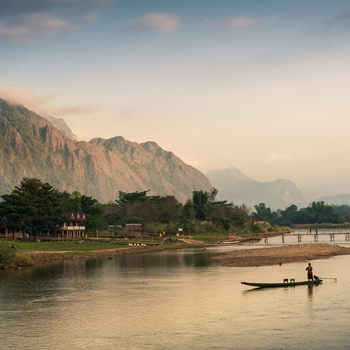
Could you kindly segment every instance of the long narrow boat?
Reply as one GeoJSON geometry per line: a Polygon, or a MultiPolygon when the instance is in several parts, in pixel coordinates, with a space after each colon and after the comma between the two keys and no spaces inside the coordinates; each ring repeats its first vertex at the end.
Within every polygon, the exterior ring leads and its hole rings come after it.
{"type": "Polygon", "coordinates": [[[245,282],[241,282],[241,284],[261,288],[283,287],[288,287],[302,285],[318,285],[322,283],[322,280],[320,279],[317,280],[307,281],[294,282],[296,281],[289,282],[277,283],[259,283],[245,282]]]}

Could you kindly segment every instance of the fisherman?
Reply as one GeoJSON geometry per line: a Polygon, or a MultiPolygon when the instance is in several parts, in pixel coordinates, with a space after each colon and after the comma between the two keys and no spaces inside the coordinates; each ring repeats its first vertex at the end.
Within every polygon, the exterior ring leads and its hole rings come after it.
{"type": "Polygon", "coordinates": [[[313,280],[313,266],[312,268],[311,263],[308,263],[308,266],[306,268],[308,281],[313,280]]]}

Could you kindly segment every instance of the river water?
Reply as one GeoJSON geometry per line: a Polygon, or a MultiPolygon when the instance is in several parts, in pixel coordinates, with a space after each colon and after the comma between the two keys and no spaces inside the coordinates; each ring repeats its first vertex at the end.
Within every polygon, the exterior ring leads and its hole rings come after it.
{"type": "MultiPolygon", "coordinates": [[[[1,350],[16,349],[108,349],[321,349],[350,349],[349,313],[350,307],[350,276],[348,272],[350,256],[341,256],[312,261],[315,273],[325,278],[337,278],[337,280],[325,279],[322,285],[313,287],[299,286],[291,288],[257,289],[242,285],[240,281],[279,282],[285,278],[306,279],[306,262],[273,266],[240,268],[219,266],[209,258],[223,250],[238,249],[243,247],[228,246],[219,248],[191,249],[145,254],[118,256],[111,258],[68,261],[31,268],[0,272],[0,346],[1,350]]],[[[280,238],[274,238],[275,245],[280,242],[280,238]]]]}

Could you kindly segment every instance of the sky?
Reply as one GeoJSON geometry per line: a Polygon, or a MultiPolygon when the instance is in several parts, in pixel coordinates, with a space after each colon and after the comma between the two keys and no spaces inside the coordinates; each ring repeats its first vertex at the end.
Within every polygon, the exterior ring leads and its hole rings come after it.
{"type": "Polygon", "coordinates": [[[89,140],[95,137],[110,138],[118,135],[137,143],[153,141],[204,173],[210,170],[224,169],[234,166],[256,181],[271,181],[282,178],[291,180],[300,188],[307,199],[314,200],[322,195],[350,194],[350,2],[346,0],[176,0],[0,0],[0,98],[19,103],[40,114],[63,118],[80,140],[89,140]]]}

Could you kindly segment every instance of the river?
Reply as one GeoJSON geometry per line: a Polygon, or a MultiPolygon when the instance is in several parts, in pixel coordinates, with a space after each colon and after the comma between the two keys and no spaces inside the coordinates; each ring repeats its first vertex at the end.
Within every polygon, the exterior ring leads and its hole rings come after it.
{"type": "MultiPolygon", "coordinates": [[[[323,285],[311,287],[305,286],[261,290],[242,285],[240,281],[281,281],[285,278],[305,279],[306,262],[260,267],[237,268],[219,266],[209,258],[221,251],[231,249],[242,249],[242,247],[230,246],[226,247],[157,252],[150,254],[124,255],[111,258],[68,261],[37,267],[0,271],[0,325],[1,349],[56,349],[92,349],[321,349],[346,349],[350,347],[350,335],[348,322],[350,279],[348,271],[350,256],[341,256],[312,261],[316,275],[337,280],[325,279],[323,285]]],[[[281,240],[275,237],[275,244],[281,240]]]]}

